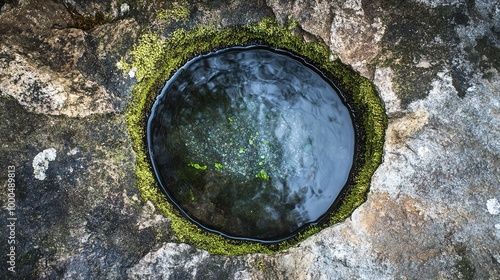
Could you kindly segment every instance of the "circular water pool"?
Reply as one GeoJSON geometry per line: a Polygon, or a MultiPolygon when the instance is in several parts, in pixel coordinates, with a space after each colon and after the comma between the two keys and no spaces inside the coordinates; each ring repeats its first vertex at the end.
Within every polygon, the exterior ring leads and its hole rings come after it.
{"type": "Polygon", "coordinates": [[[353,163],[355,148],[355,131],[350,111],[341,99],[339,91],[324,75],[302,59],[287,52],[262,46],[229,48],[197,57],[185,64],[167,83],[154,104],[148,124],[147,134],[150,157],[159,183],[173,204],[188,218],[205,229],[231,238],[267,242],[276,242],[291,237],[307,225],[317,223],[333,209],[337,198],[347,184],[353,163]]]}

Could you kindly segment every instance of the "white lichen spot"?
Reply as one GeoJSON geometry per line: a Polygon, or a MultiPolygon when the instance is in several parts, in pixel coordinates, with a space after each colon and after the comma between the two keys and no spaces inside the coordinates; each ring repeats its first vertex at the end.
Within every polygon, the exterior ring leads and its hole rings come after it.
{"type": "Polygon", "coordinates": [[[76,147],[72,149],[67,153],[68,156],[72,156],[77,154],[80,150],[76,147]]]}
{"type": "Polygon", "coordinates": [[[128,73],[129,77],[131,78],[135,77],[135,75],[138,69],[135,67],[133,67],[128,73]]]}
{"type": "Polygon", "coordinates": [[[36,155],[33,160],[32,164],[34,171],[34,175],[36,179],[40,180],[44,180],[46,177],[45,171],[48,169],[49,163],[51,161],[55,160],[56,158],[56,149],[52,148],[51,148],[44,150],[36,155]]]}
{"type": "Polygon", "coordinates": [[[472,93],[476,91],[476,86],[473,85],[473,86],[467,88],[467,92],[472,93]]]}
{"type": "Polygon", "coordinates": [[[424,59],[423,59],[419,61],[415,66],[419,68],[430,68],[432,66],[430,62],[424,59]]]}
{"type": "Polygon", "coordinates": [[[500,204],[496,198],[492,198],[494,199],[489,199],[486,204],[488,212],[493,215],[495,215],[500,214],[500,204]]]}
{"type": "Polygon", "coordinates": [[[498,230],[500,230],[500,224],[495,224],[495,228],[498,230]]]}
{"type": "Polygon", "coordinates": [[[120,12],[122,16],[123,16],[130,11],[130,6],[126,3],[125,3],[121,5],[120,8],[120,12]]]}

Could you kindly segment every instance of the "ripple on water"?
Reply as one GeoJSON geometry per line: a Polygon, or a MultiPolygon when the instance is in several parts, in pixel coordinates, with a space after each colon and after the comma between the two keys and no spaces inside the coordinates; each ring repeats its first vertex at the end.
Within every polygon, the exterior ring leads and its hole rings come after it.
{"type": "Polygon", "coordinates": [[[288,238],[306,225],[317,222],[331,209],[333,203],[347,182],[353,162],[355,147],[355,136],[351,114],[340,98],[336,88],[309,64],[285,52],[262,47],[235,47],[195,58],[189,62],[169,80],[155,104],[148,125],[148,141],[151,159],[161,185],[169,197],[188,217],[201,226],[233,238],[243,238],[264,241],[272,241],[288,238]]]}

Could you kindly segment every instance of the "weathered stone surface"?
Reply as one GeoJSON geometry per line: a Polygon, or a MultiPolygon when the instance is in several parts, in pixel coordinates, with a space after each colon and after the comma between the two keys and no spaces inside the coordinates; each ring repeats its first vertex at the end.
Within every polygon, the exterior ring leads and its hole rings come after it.
{"type": "Polygon", "coordinates": [[[375,58],[378,53],[379,49],[378,45],[384,33],[385,27],[382,23],[381,15],[377,15],[377,10],[373,11],[369,10],[366,13],[361,0],[338,1],[291,1],[284,4],[283,1],[273,0],[268,0],[268,5],[272,7],[277,17],[283,21],[290,16],[299,21],[303,29],[308,32],[315,35],[328,44],[333,52],[345,63],[350,65],[359,72],[367,77],[373,76],[373,68],[369,63],[375,58]]]}
{"type": "MultiPolygon", "coordinates": [[[[162,240],[169,240],[169,221],[157,215],[152,207],[141,201],[139,191],[134,187],[133,164],[133,153],[128,142],[124,123],[120,116],[107,114],[84,119],[38,115],[26,112],[13,98],[1,98],[0,107],[2,137],[1,150],[1,164],[6,168],[11,165],[16,166],[16,206],[15,213],[18,220],[16,231],[17,274],[29,278],[57,278],[61,276],[73,279],[87,279],[101,277],[124,277],[127,264],[131,265],[162,240]],[[55,150],[55,157],[51,157],[43,177],[37,176],[36,171],[33,167],[39,154],[45,150],[55,150]]],[[[7,193],[3,190],[0,194],[2,203],[7,201],[7,193]]],[[[2,211],[2,220],[7,220],[6,211],[2,211]]],[[[3,242],[0,248],[5,252],[7,243],[3,242]]],[[[3,226],[1,236],[8,236],[3,226]]],[[[2,275],[6,275],[7,271],[2,269],[2,275]]]]}
{"type": "MultiPolygon", "coordinates": [[[[77,16],[81,5],[74,6],[51,1],[22,1],[17,4],[6,4],[2,7],[0,33],[2,37],[0,44],[0,92],[4,95],[10,95],[31,112],[55,115],[86,116],[97,113],[107,113],[120,111],[124,105],[122,98],[129,91],[133,81],[124,79],[120,70],[116,67],[116,63],[132,45],[135,39],[138,24],[129,18],[116,21],[111,25],[107,19],[82,18],[77,16]]],[[[80,11],[87,18],[86,11],[80,11]]]]}
{"type": "MultiPolygon", "coordinates": [[[[251,10],[250,1],[229,1],[222,3],[199,1],[186,4],[191,17],[166,24],[155,16],[156,11],[173,8],[135,1],[6,1],[0,5],[0,88],[1,182],[7,182],[7,166],[16,165],[17,278],[107,279],[111,278],[156,279],[500,279],[500,94],[500,4],[496,1],[363,1],[257,1],[251,10]],[[311,40],[324,41],[339,58],[373,81],[379,90],[389,116],[383,162],[373,178],[368,200],[346,221],[324,230],[294,247],[274,255],[214,256],[185,244],[176,243],[170,229],[170,221],[159,214],[152,204],[141,200],[134,177],[134,157],[124,125],[123,107],[127,104],[135,79],[117,68],[117,62],[128,55],[137,37],[148,28],[168,33],[176,27],[208,23],[224,26],[253,22],[273,14],[282,21],[289,17],[296,20],[311,40]]],[[[4,237],[0,249],[4,257],[9,245],[4,237]]],[[[7,191],[0,191],[1,202],[7,201],[7,191]]],[[[0,219],[7,221],[7,211],[1,210],[0,219]]],[[[4,268],[0,278],[12,276],[4,268]]],[[[2,227],[1,236],[7,236],[7,229],[2,227]]]]}
{"type": "Polygon", "coordinates": [[[228,279],[239,279],[251,277],[249,273],[245,271],[246,265],[243,258],[232,258],[217,256],[210,256],[207,252],[199,250],[185,244],[179,244],[167,243],[158,250],[150,252],[135,265],[128,270],[128,276],[132,279],[228,279]]]}

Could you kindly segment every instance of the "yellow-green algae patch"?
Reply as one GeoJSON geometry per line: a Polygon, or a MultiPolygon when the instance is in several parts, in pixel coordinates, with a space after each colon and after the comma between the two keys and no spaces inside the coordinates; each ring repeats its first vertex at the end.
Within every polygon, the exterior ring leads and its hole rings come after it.
{"type": "Polygon", "coordinates": [[[136,155],[136,174],[143,199],[151,201],[163,214],[171,219],[173,232],[179,241],[188,243],[214,254],[224,254],[235,255],[251,253],[272,253],[289,247],[326,227],[346,219],[359,205],[365,201],[373,174],[381,162],[384,134],[387,123],[387,118],[381,100],[370,81],[360,76],[337,60],[329,61],[330,52],[327,46],[318,43],[306,42],[292,32],[296,26],[293,22],[283,26],[271,19],[263,19],[258,24],[218,29],[212,26],[202,25],[190,30],[179,29],[173,32],[170,38],[162,41],[157,35],[149,33],[142,36],[139,43],[131,53],[133,59],[130,64],[123,63],[125,70],[136,69],[137,84],[134,88],[132,99],[126,113],[127,126],[136,155]],[[331,76],[344,93],[356,115],[361,136],[359,140],[361,147],[355,167],[355,175],[351,186],[343,196],[336,211],[331,214],[329,220],[319,225],[311,226],[294,238],[277,244],[267,244],[230,240],[219,235],[203,230],[179,214],[161,191],[155,180],[153,171],[148,160],[145,139],[147,115],[154,100],[168,78],[187,61],[197,55],[218,49],[236,45],[247,45],[255,43],[262,43],[278,48],[289,50],[306,58],[331,76]]]}

